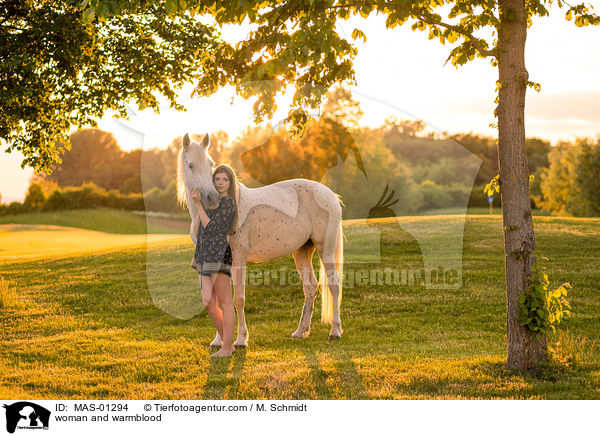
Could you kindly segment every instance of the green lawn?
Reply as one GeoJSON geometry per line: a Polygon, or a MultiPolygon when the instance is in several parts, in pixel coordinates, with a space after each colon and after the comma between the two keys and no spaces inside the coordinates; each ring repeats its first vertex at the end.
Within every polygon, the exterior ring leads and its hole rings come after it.
{"type": "MultiPolygon", "coordinates": [[[[448,214],[452,215],[457,214],[461,215],[464,214],[464,209],[458,208],[450,208],[446,209],[441,209],[428,211],[422,215],[435,215],[448,214]]],[[[490,211],[489,207],[471,207],[467,209],[467,214],[472,215],[490,215],[490,211]]],[[[532,209],[532,216],[550,216],[549,212],[538,209],[532,209]]],[[[498,207],[493,207],[491,215],[502,215],[502,209],[498,207]]]]}
{"type": "MultiPolygon", "coordinates": [[[[527,375],[505,370],[505,306],[501,216],[467,215],[463,252],[463,285],[457,289],[427,290],[422,284],[345,286],[342,305],[343,339],[328,342],[329,327],[319,322],[320,301],[318,297],[310,338],[292,340],[304,299],[299,285],[247,285],[246,312],[250,335],[248,350],[238,350],[231,359],[213,361],[208,356],[214,330],[206,314],[200,310],[195,275],[189,266],[193,248],[187,235],[158,236],[147,245],[135,239],[129,246],[120,245],[125,222],[139,222],[140,217],[121,211],[118,225],[105,215],[99,222],[105,233],[83,236],[78,230],[20,226],[0,226],[0,344],[0,398],[181,399],[312,399],[489,398],[600,399],[600,297],[597,284],[600,254],[599,219],[534,217],[538,247],[545,256],[552,287],[569,280],[573,286],[569,296],[574,315],[565,321],[559,339],[551,338],[561,365],[549,366],[527,375]],[[84,253],[63,252],[35,259],[6,246],[7,237],[26,245],[42,239],[51,248],[57,231],[91,249],[84,253]]],[[[424,259],[417,239],[402,229],[428,224],[428,238],[443,240],[443,228],[458,217],[406,217],[399,221],[385,219],[368,228],[361,220],[344,223],[348,247],[358,247],[369,242],[375,230],[380,236],[381,264],[346,264],[345,270],[393,268],[422,269],[424,259]]],[[[292,257],[249,266],[251,270],[294,270],[292,257]]],[[[74,228],[78,219],[55,216],[74,228]]]]}
{"type": "Polygon", "coordinates": [[[183,214],[176,220],[168,220],[170,225],[165,225],[167,220],[156,217],[147,217],[143,215],[125,211],[104,208],[94,209],[73,210],[53,212],[21,214],[13,216],[0,216],[0,224],[42,224],[66,227],[73,227],[118,234],[132,234],[189,233],[185,228],[189,220],[189,214],[183,214]]]}

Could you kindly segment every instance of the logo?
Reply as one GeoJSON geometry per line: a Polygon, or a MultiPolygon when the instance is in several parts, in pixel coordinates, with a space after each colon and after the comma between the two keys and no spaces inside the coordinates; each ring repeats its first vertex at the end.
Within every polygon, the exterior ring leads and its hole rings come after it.
{"type": "Polygon", "coordinates": [[[14,433],[16,429],[48,429],[51,412],[43,407],[31,402],[18,402],[11,405],[2,405],[6,410],[6,428],[9,433],[14,433]]]}

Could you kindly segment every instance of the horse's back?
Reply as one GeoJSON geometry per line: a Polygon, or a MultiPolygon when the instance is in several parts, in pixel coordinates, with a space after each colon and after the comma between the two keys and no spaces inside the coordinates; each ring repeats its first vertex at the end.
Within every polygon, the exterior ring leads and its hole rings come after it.
{"type": "Polygon", "coordinates": [[[336,194],[327,187],[315,181],[304,179],[290,179],[262,187],[243,189],[240,201],[239,244],[247,253],[247,261],[271,260],[288,255],[304,245],[310,237],[322,238],[330,216],[341,214],[336,194]]]}
{"type": "Polygon", "coordinates": [[[316,217],[319,213],[319,209],[324,209],[326,213],[337,219],[341,219],[341,208],[339,195],[333,192],[330,188],[323,184],[312,180],[297,178],[274,183],[263,188],[273,187],[286,192],[295,192],[299,200],[299,207],[303,207],[311,216],[316,217]]]}
{"type": "Polygon", "coordinates": [[[320,202],[322,206],[325,206],[324,202],[328,203],[325,208],[336,207],[340,205],[340,196],[337,194],[327,186],[319,182],[306,179],[298,178],[296,179],[291,179],[277,182],[259,189],[271,187],[277,187],[285,189],[293,188],[298,193],[303,192],[312,193],[315,199],[320,202]]]}
{"type": "Polygon", "coordinates": [[[324,190],[332,192],[331,189],[319,182],[312,180],[300,178],[295,178],[297,179],[292,179],[280,181],[257,189],[262,189],[272,187],[280,187],[285,188],[292,187],[300,189],[313,189],[324,190]]]}

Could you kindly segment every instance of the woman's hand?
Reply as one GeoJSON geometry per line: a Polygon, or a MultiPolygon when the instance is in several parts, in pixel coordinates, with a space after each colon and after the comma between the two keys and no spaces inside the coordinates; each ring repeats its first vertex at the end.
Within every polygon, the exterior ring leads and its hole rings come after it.
{"type": "MultiPolygon", "coordinates": [[[[199,189],[194,189],[191,193],[192,199],[196,205],[198,210],[198,215],[199,221],[198,226],[202,225],[203,227],[207,226],[210,219],[203,208],[201,195],[199,189]]],[[[197,228],[196,232],[199,230],[197,228]]]]}
{"type": "Polygon", "coordinates": [[[191,193],[192,200],[194,201],[194,202],[198,207],[203,209],[201,193],[200,193],[199,189],[194,189],[191,193]]]}

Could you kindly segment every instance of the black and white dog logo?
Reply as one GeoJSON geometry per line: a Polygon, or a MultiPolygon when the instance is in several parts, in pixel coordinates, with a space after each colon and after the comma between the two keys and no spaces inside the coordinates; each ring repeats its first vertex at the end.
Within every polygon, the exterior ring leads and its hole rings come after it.
{"type": "Polygon", "coordinates": [[[6,428],[9,433],[14,433],[17,428],[22,429],[48,429],[50,416],[50,411],[34,403],[28,402],[18,402],[11,405],[2,405],[6,410],[6,428]]]}

